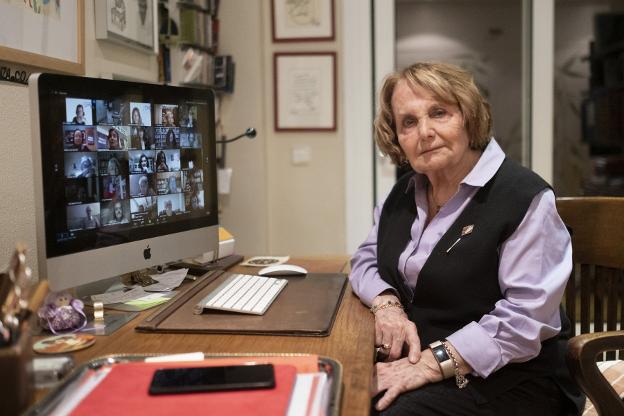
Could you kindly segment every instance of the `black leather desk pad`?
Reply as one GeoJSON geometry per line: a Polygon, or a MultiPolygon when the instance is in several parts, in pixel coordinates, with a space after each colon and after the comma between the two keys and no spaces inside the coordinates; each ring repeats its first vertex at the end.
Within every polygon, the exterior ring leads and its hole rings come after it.
{"type": "Polygon", "coordinates": [[[345,274],[327,273],[311,273],[303,277],[288,277],[288,283],[266,312],[261,316],[206,309],[201,315],[194,315],[193,310],[195,305],[220,284],[231,274],[230,272],[214,271],[195,283],[187,290],[179,295],[162,308],[139,324],[135,330],[142,332],[258,334],[265,335],[324,336],[329,335],[346,286],[347,278],[345,274]]]}

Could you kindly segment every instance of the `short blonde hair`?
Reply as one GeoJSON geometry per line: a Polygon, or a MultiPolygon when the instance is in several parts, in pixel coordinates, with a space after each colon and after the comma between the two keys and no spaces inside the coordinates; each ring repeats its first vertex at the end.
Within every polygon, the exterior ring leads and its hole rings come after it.
{"type": "Polygon", "coordinates": [[[386,77],[380,92],[380,107],[374,123],[374,133],[377,144],[382,152],[390,157],[398,165],[406,163],[407,159],[405,154],[399,145],[392,106],[392,97],[395,87],[400,80],[405,80],[413,88],[419,86],[431,92],[439,101],[458,106],[464,118],[464,126],[468,134],[471,149],[484,150],[490,140],[492,120],[489,104],[479,91],[471,74],[467,71],[457,66],[444,63],[416,63],[398,72],[393,73],[386,77]]]}

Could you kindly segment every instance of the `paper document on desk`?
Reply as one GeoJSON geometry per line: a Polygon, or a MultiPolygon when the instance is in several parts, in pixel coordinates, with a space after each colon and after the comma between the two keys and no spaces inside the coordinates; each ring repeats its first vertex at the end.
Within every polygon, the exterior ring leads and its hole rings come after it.
{"type": "Polygon", "coordinates": [[[91,296],[92,301],[97,302],[101,302],[105,305],[116,303],[122,303],[137,300],[150,294],[144,291],[143,287],[138,286],[126,291],[120,291],[108,292],[91,296]]]}
{"type": "Polygon", "coordinates": [[[152,275],[150,276],[159,282],[142,288],[147,292],[163,292],[170,291],[178,287],[183,281],[188,273],[188,269],[183,268],[156,275],[152,275]]]}
{"type": "Polygon", "coordinates": [[[167,301],[174,292],[170,291],[166,292],[150,293],[145,291],[143,287],[137,286],[128,291],[122,291],[108,292],[91,296],[92,302],[101,302],[105,305],[120,304],[124,304],[136,306],[141,306],[145,307],[149,304],[151,306],[167,301]]]}
{"type": "Polygon", "coordinates": [[[170,291],[166,292],[161,292],[149,293],[142,297],[141,298],[126,302],[123,303],[126,305],[135,306],[142,309],[147,309],[154,306],[158,305],[167,301],[177,292],[174,291],[170,291]]]}

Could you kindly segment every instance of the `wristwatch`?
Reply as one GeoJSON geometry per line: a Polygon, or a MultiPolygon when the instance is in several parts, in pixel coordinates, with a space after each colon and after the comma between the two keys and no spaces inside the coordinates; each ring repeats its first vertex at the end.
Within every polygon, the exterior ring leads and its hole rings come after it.
{"type": "Polygon", "coordinates": [[[428,345],[433,354],[439,366],[442,373],[444,379],[450,378],[454,376],[454,365],[453,360],[449,356],[444,346],[441,341],[436,341],[428,345]]]}

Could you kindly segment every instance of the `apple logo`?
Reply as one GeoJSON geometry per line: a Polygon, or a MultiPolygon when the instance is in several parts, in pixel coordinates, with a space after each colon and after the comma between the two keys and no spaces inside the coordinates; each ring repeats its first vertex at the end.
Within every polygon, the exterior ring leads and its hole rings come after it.
{"type": "Polygon", "coordinates": [[[145,260],[147,260],[151,258],[151,250],[149,246],[149,244],[145,250],[144,248],[143,255],[145,260]]]}

